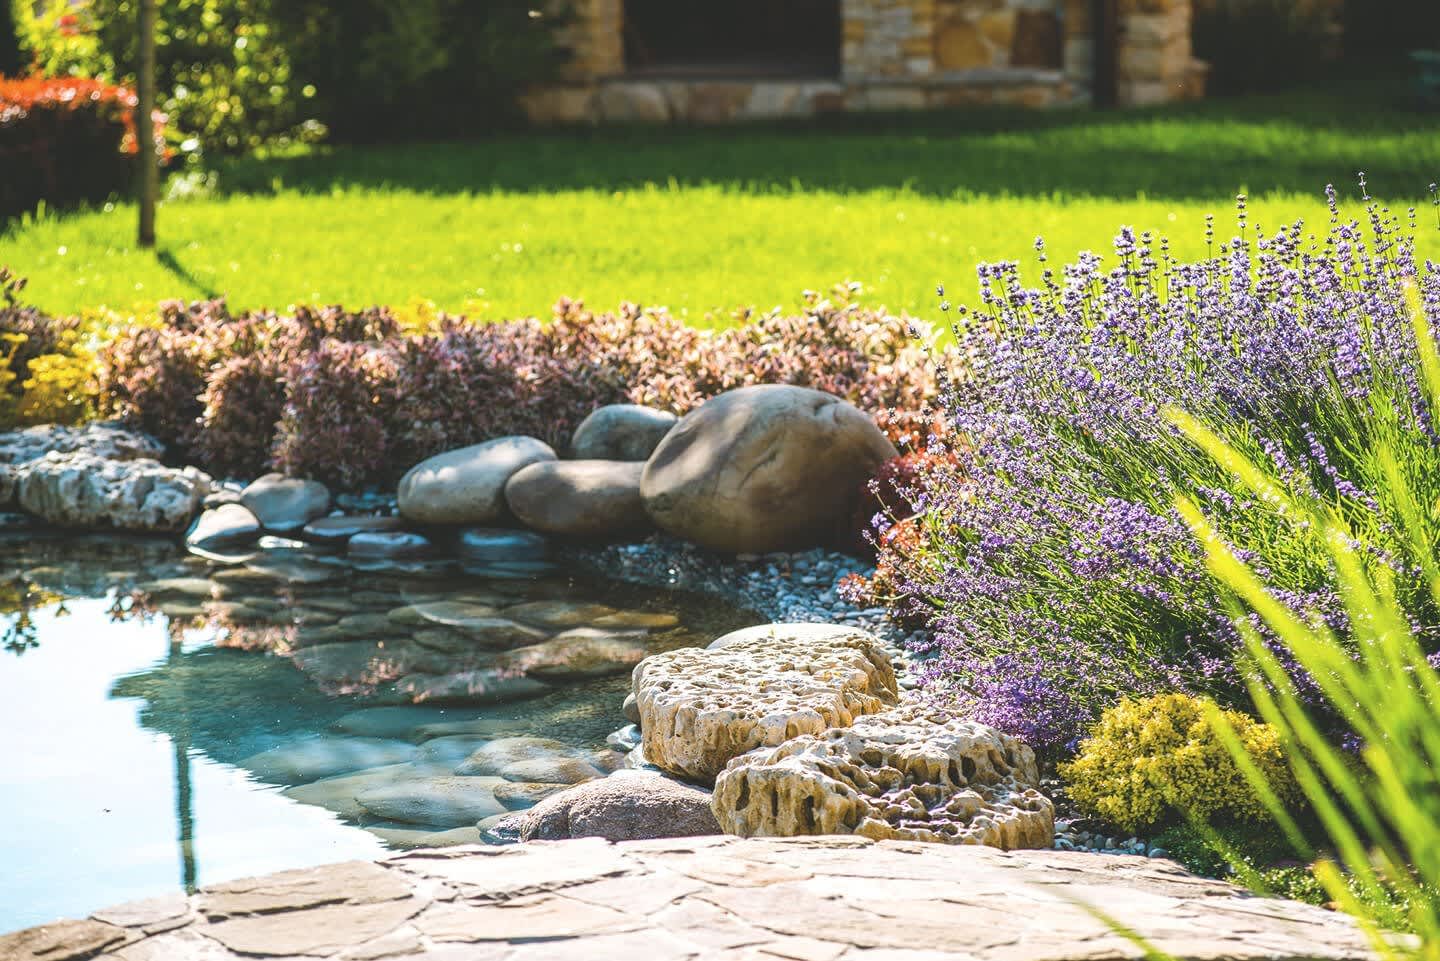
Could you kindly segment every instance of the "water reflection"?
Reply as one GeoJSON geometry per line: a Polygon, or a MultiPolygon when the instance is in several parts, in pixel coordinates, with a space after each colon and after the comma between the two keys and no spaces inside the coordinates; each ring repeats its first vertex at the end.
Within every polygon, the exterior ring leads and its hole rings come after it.
{"type": "Polygon", "coordinates": [[[232,564],[188,556],[174,545],[156,540],[38,538],[0,542],[0,626],[8,654],[0,654],[0,792],[9,802],[0,829],[8,869],[0,874],[0,931],[88,911],[104,904],[212,883],[225,878],[377,853],[384,848],[478,840],[476,822],[522,808],[572,781],[602,774],[622,761],[605,736],[624,723],[620,709],[630,666],[648,651],[704,641],[754,619],[725,605],[644,589],[556,576],[533,579],[479,577],[442,564],[419,570],[356,570],[297,552],[232,564]]]}

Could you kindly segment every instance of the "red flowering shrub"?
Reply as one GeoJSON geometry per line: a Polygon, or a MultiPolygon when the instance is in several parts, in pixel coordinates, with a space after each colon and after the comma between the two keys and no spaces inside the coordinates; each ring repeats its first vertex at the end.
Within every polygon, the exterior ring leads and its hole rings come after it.
{"type": "Polygon", "coordinates": [[[812,387],[845,397],[889,424],[911,424],[925,407],[935,390],[929,367],[910,337],[908,321],[880,312],[813,300],[801,316],[763,315],[719,333],[697,331],[665,312],[624,305],[615,313],[593,314],[576,301],[561,301],[550,324],[531,319],[484,325],[444,317],[432,333],[403,336],[396,318],[382,308],[353,314],[337,308],[301,309],[289,318],[261,312],[230,317],[222,302],[165,306],[159,325],[136,325],[106,348],[101,358],[105,408],[175,446],[178,456],[220,474],[252,474],[269,466],[346,487],[393,483],[409,466],[436,453],[510,434],[529,434],[562,448],[579,422],[599,405],[629,401],[685,413],[720,392],[751,384],[781,383],[812,387]]]}
{"type": "MultiPolygon", "coordinates": [[[[32,210],[42,201],[57,206],[100,200],[127,187],[133,170],[131,158],[138,153],[134,122],[135,94],[130,90],[87,78],[34,76],[14,79],[0,78],[0,190],[0,219],[32,210]]],[[[157,114],[156,144],[162,144],[163,117],[157,114]]]]}

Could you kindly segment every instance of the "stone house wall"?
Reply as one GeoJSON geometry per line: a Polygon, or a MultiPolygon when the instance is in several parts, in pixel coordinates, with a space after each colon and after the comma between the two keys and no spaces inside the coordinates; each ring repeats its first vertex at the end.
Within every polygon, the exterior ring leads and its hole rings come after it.
{"type": "MultiPolygon", "coordinates": [[[[627,73],[623,39],[625,0],[571,0],[571,15],[558,38],[574,54],[558,84],[528,94],[525,105],[532,118],[542,122],[720,122],[746,118],[811,116],[822,112],[918,109],[983,104],[1043,107],[1088,102],[1092,67],[1091,0],[838,0],[841,31],[840,74],[816,77],[639,75],[627,73]]],[[[1204,66],[1192,57],[1190,43],[1191,0],[1119,0],[1117,66],[1119,103],[1145,105],[1197,97],[1203,93],[1204,66]]]]}

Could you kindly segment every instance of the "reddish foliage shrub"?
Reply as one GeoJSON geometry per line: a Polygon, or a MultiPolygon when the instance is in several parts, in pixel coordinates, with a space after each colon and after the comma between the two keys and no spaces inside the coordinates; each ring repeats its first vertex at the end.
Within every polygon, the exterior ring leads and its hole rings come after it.
{"type": "MultiPolygon", "coordinates": [[[[0,219],[34,209],[41,200],[56,206],[98,200],[126,187],[131,177],[133,155],[138,153],[134,122],[135,95],[131,90],[88,79],[36,76],[12,79],[0,77],[0,168],[6,172],[0,179],[0,219]]],[[[156,114],[156,144],[163,146],[163,116],[156,114]]]]}
{"type": "Polygon", "coordinates": [[[397,368],[394,352],[381,345],[327,340],[290,369],[287,386],[288,399],[279,425],[273,461],[288,472],[313,477],[339,488],[353,489],[382,476],[392,475],[396,466],[390,454],[386,412],[394,405],[397,368]]]}
{"type": "Polygon", "coordinates": [[[202,399],[203,408],[193,446],[194,456],[210,471],[221,476],[252,477],[264,473],[270,461],[274,433],[286,403],[285,376],[288,368],[276,357],[265,352],[229,358],[209,373],[202,399]]]}
{"type": "Polygon", "coordinates": [[[911,431],[935,390],[930,369],[904,318],[815,299],[799,317],[764,314],[718,334],[694,330],[667,313],[624,304],[616,313],[593,314],[576,301],[561,301],[550,324],[530,319],[481,326],[443,317],[434,332],[403,337],[393,316],[381,309],[358,313],[302,309],[291,319],[263,313],[230,317],[221,302],[164,308],[160,326],[137,326],[112,343],[101,356],[107,409],[177,446],[180,455],[218,473],[254,473],[268,466],[346,487],[392,483],[415,462],[439,452],[509,434],[527,434],[563,448],[578,423],[599,405],[629,401],[685,413],[717,393],[750,384],[782,383],[813,387],[846,397],[868,411],[883,417],[897,431],[911,431]]]}

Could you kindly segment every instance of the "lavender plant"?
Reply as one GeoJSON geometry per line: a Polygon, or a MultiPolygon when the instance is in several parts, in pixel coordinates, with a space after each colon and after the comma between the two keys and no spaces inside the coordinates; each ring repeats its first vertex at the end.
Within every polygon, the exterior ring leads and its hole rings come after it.
{"type": "MultiPolygon", "coordinates": [[[[1244,196],[1237,199],[1239,231],[1232,240],[1216,245],[1210,223],[1211,255],[1198,263],[1177,263],[1163,240],[1121,229],[1110,266],[1090,252],[1056,272],[1039,240],[1040,287],[1025,288],[1016,262],[980,266],[979,309],[955,311],[954,335],[968,363],[945,377],[941,399],[948,427],[912,496],[922,534],[899,542],[920,545],[891,558],[892,603],[907,617],[923,616],[931,625],[926,678],[932,692],[965,702],[978,717],[1048,750],[1071,747],[1102,709],[1123,697],[1177,691],[1244,701],[1235,655],[1243,642],[1204,564],[1204,552],[1173,506],[1177,492],[1195,499],[1243,560],[1310,621],[1344,635],[1347,623],[1323,540],[1190,446],[1162,413],[1173,405],[1226,428],[1233,448],[1331,506],[1370,547],[1374,561],[1406,576],[1417,564],[1377,450],[1389,448],[1423,504],[1440,503],[1440,444],[1420,390],[1416,352],[1405,305],[1404,284],[1418,283],[1428,315],[1440,318],[1440,279],[1433,265],[1417,266],[1413,252],[1416,211],[1397,216],[1368,195],[1361,177],[1365,224],[1341,218],[1336,190],[1327,187],[1328,223],[1318,237],[1299,222],[1269,233],[1249,221],[1244,196]]],[[[1431,598],[1406,598],[1423,636],[1436,621],[1431,598]]],[[[1423,537],[1440,544],[1440,516],[1429,512],[1423,537]]],[[[1297,668],[1298,687],[1314,692],[1297,668]]]]}

